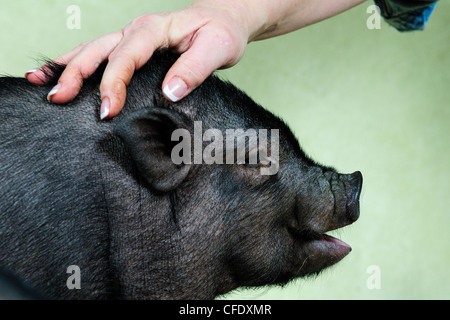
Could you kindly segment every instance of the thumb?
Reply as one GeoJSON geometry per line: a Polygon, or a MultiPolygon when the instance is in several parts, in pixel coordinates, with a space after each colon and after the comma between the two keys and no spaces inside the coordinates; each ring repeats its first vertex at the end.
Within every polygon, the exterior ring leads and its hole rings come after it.
{"type": "Polygon", "coordinates": [[[195,36],[195,40],[189,49],[181,55],[168,72],[162,85],[164,94],[170,101],[175,102],[185,97],[189,94],[197,87],[213,72],[217,69],[235,64],[243,55],[243,50],[237,50],[237,42],[223,39],[230,37],[219,33],[200,29],[195,36]]]}

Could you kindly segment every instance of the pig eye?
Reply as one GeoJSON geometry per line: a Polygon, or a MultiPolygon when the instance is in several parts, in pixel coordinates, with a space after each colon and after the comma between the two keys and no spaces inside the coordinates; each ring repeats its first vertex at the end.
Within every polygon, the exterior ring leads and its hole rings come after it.
{"type": "Polygon", "coordinates": [[[260,157],[258,156],[252,158],[251,156],[250,158],[250,153],[246,153],[245,158],[245,162],[243,163],[238,161],[237,163],[245,169],[258,169],[271,166],[270,165],[270,163],[266,161],[260,161],[260,157]]]}
{"type": "Polygon", "coordinates": [[[243,153],[239,154],[235,153],[235,158],[238,170],[238,176],[244,179],[252,184],[259,184],[265,181],[270,177],[276,175],[278,171],[279,165],[278,159],[267,155],[267,150],[262,150],[262,152],[260,148],[255,148],[243,153]]]}
{"type": "Polygon", "coordinates": [[[264,170],[269,166],[261,163],[245,163],[243,164],[238,164],[237,169],[237,176],[241,179],[252,185],[258,185],[273,178],[276,175],[270,174],[266,174],[264,170]]]}
{"type": "Polygon", "coordinates": [[[246,167],[251,168],[259,168],[264,167],[266,168],[272,166],[270,165],[276,162],[277,166],[278,164],[278,160],[275,161],[274,157],[267,156],[266,152],[261,152],[260,148],[255,150],[252,150],[248,152],[246,152],[245,157],[245,163],[243,163],[246,167]]]}

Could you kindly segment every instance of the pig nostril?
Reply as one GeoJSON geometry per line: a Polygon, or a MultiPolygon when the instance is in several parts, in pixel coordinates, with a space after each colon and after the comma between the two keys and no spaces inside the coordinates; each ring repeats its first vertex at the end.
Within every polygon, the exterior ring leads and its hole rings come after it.
{"type": "Polygon", "coordinates": [[[348,219],[352,221],[352,222],[356,221],[359,217],[359,200],[362,188],[362,182],[363,180],[361,172],[357,171],[353,173],[345,176],[344,184],[346,191],[346,210],[348,219]]]}
{"type": "Polygon", "coordinates": [[[352,176],[351,183],[354,185],[355,195],[354,197],[355,201],[359,201],[360,194],[361,194],[363,179],[363,177],[360,171],[357,171],[351,174],[351,178],[352,176]]]}
{"type": "Polygon", "coordinates": [[[343,174],[341,178],[344,184],[346,196],[347,198],[347,202],[350,202],[358,200],[361,192],[362,184],[362,174],[358,171],[355,172],[351,174],[343,174]]]}
{"type": "Polygon", "coordinates": [[[347,200],[347,203],[350,203],[359,201],[360,193],[361,195],[362,186],[362,182],[363,180],[361,172],[357,171],[355,173],[349,174],[340,175],[340,179],[344,184],[345,191],[345,195],[347,200]]]}

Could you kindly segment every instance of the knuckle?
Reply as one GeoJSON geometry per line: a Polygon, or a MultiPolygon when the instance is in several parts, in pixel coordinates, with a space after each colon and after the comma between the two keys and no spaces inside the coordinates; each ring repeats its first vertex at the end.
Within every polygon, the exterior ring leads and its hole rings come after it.
{"type": "Polygon", "coordinates": [[[91,42],[92,41],[85,41],[81,43],[76,47],[82,49],[89,45],[91,42]]]}
{"type": "Polygon", "coordinates": [[[134,52],[130,52],[130,48],[123,47],[115,50],[109,55],[108,60],[116,65],[120,65],[120,69],[127,74],[133,74],[135,70],[139,69],[143,65],[149,60],[146,55],[139,52],[140,51],[134,52]]]}
{"type": "Polygon", "coordinates": [[[111,84],[111,92],[116,96],[114,97],[120,101],[122,101],[124,98],[126,90],[126,84],[123,79],[119,78],[111,84]]]}
{"type": "Polygon", "coordinates": [[[116,99],[122,97],[124,92],[126,89],[126,84],[122,78],[121,77],[117,77],[108,82],[108,79],[103,79],[100,86],[100,91],[103,92],[107,92],[112,94],[115,98],[116,99]]]}
{"type": "Polygon", "coordinates": [[[135,70],[133,63],[125,63],[120,65],[120,69],[115,68],[107,73],[105,73],[100,86],[101,91],[110,91],[117,95],[124,91],[126,86],[128,85],[135,70]]]}
{"type": "Polygon", "coordinates": [[[116,62],[121,65],[121,68],[127,70],[127,71],[132,70],[134,73],[135,67],[135,60],[134,55],[122,49],[123,50],[116,50],[111,53],[108,58],[110,62],[114,63],[116,62]]]}
{"type": "Polygon", "coordinates": [[[83,77],[83,72],[82,74],[81,66],[77,64],[69,63],[66,67],[61,77],[61,78],[70,77],[71,79],[75,79],[79,81],[82,81],[83,77]]]}
{"type": "Polygon", "coordinates": [[[135,26],[139,27],[146,26],[149,24],[154,23],[156,19],[156,15],[152,14],[146,14],[139,16],[132,21],[132,24],[135,26]]]}
{"type": "Polygon", "coordinates": [[[84,79],[88,78],[91,74],[91,72],[89,72],[89,65],[85,63],[72,62],[67,65],[65,71],[69,75],[74,79],[82,83],[84,79]]]}
{"type": "Polygon", "coordinates": [[[153,13],[151,14],[145,14],[137,17],[129,24],[125,27],[125,31],[132,29],[147,28],[150,26],[157,25],[157,24],[161,23],[162,19],[168,14],[164,13],[153,13]]]}
{"type": "Polygon", "coordinates": [[[77,68],[66,68],[64,72],[62,74],[58,82],[60,83],[64,83],[64,86],[72,88],[77,89],[81,88],[83,83],[83,77],[81,73],[79,72],[77,68]]]}

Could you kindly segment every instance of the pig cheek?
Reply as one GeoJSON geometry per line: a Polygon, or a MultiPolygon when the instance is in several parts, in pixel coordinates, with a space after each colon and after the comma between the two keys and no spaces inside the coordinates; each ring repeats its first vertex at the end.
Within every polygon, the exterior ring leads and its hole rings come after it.
{"type": "Polygon", "coordinates": [[[291,274],[290,270],[286,270],[286,254],[288,251],[286,248],[286,239],[280,238],[280,235],[272,230],[265,230],[263,232],[254,236],[252,240],[241,246],[239,251],[235,258],[233,263],[235,272],[239,285],[248,286],[257,286],[285,282],[290,279],[291,274]],[[264,237],[260,236],[263,234],[267,236],[264,237]],[[268,238],[267,234],[272,234],[268,238]]]}
{"type": "Polygon", "coordinates": [[[277,267],[273,268],[277,278],[274,282],[283,284],[299,276],[302,268],[306,260],[305,257],[306,257],[303,253],[302,244],[298,241],[293,239],[289,231],[285,230],[285,232],[282,232],[278,247],[275,254],[273,256],[272,265],[277,267]]]}
{"type": "Polygon", "coordinates": [[[300,226],[307,226],[308,229],[319,230],[323,229],[331,223],[333,217],[335,202],[332,192],[323,192],[319,194],[312,194],[302,195],[299,200],[297,216],[300,226]]]}
{"type": "Polygon", "coordinates": [[[264,255],[260,257],[260,261],[264,261],[265,267],[265,277],[267,281],[264,283],[259,284],[261,285],[272,284],[276,283],[281,284],[287,283],[294,278],[299,276],[307,257],[303,252],[301,243],[294,239],[290,233],[286,228],[275,228],[272,232],[272,239],[262,247],[264,255]]]}

